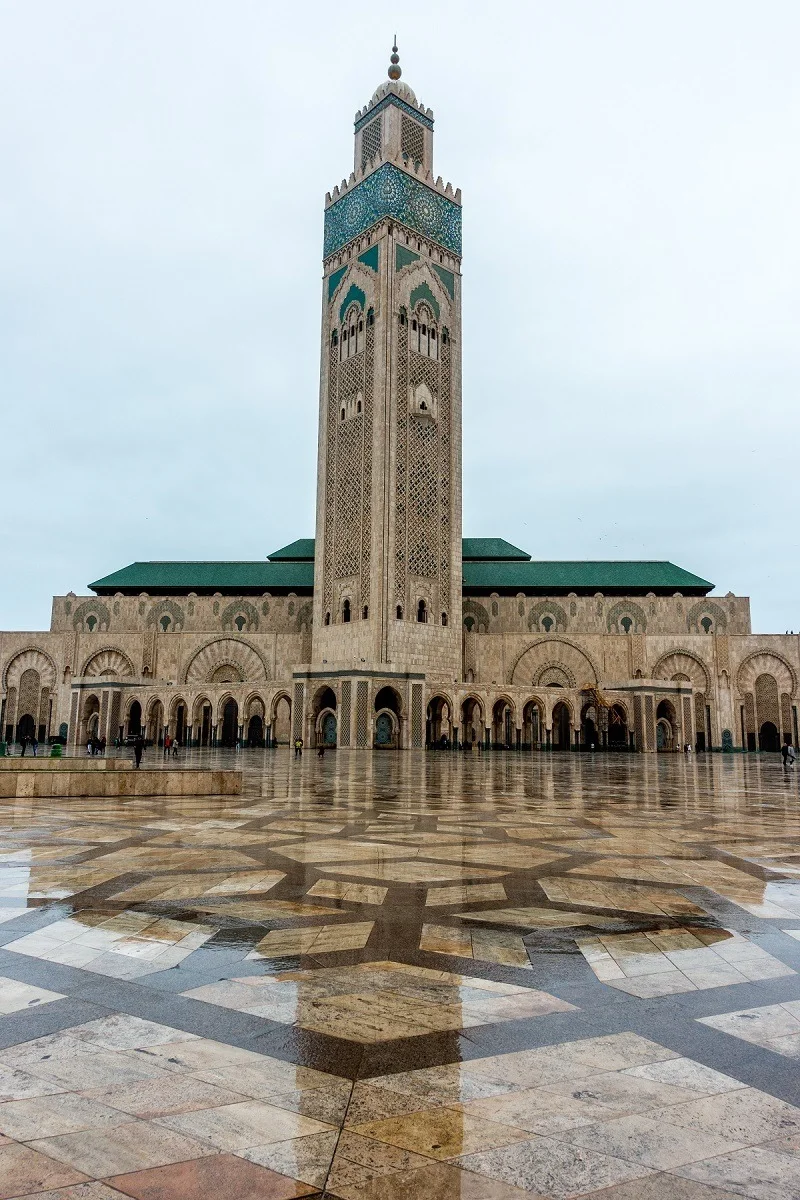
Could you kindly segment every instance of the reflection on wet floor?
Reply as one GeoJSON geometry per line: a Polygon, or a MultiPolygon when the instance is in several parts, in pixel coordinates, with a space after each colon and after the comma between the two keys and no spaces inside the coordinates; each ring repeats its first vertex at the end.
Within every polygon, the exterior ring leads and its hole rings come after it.
{"type": "Polygon", "coordinates": [[[800,1194],[800,1109],[733,1078],[730,1049],[800,1058],[800,809],[796,780],[768,758],[515,755],[334,754],[296,761],[280,751],[196,755],[192,764],[245,770],[242,796],[55,800],[16,799],[0,802],[0,1021],[58,1021],[43,1037],[22,1023],[0,1052],[0,1199],[34,1194],[46,1200],[242,1196],[329,1196],[346,1200],[485,1200],[601,1194],[608,1200],[724,1200],[728,1195],[790,1197],[800,1194]],[[724,1074],[658,1043],[660,1016],[699,994],[722,997],[711,1014],[680,1018],[718,1041],[724,1074]],[[641,1001],[636,1021],[652,1024],[653,1041],[632,1032],[569,1039],[564,1030],[641,1001]],[[89,981],[98,1005],[108,988],[107,1014],[93,1022],[68,1016],[89,981]],[[187,1023],[144,1021],[132,1013],[161,999],[187,1023]],[[275,1056],[228,1041],[268,1041],[275,1056]]]}

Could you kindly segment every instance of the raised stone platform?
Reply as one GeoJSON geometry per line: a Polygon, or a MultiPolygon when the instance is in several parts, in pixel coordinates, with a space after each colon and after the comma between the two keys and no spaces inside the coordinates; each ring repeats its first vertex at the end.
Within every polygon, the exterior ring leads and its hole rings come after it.
{"type": "Polygon", "coordinates": [[[46,754],[35,757],[31,754],[11,756],[0,758],[0,772],[25,770],[48,771],[56,770],[103,771],[130,769],[133,761],[133,751],[130,755],[125,757],[102,757],[78,756],[53,758],[46,754]]]}
{"type": "Polygon", "coordinates": [[[16,760],[0,760],[0,798],[58,798],[148,796],[236,796],[242,794],[242,772],[233,770],[157,769],[142,768],[135,770],[128,760],[108,760],[104,763],[83,762],[77,759],[55,760],[16,760]]]}

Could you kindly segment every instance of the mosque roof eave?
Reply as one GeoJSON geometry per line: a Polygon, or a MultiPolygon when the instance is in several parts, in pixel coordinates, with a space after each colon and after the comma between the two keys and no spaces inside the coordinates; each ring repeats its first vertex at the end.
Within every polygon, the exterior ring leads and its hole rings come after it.
{"type": "MultiPolygon", "coordinates": [[[[668,561],[535,561],[524,551],[501,538],[462,539],[463,595],[515,594],[540,595],[594,594],[615,595],[671,595],[678,591],[687,596],[704,596],[714,588],[712,583],[668,561]]],[[[183,594],[286,594],[309,595],[313,594],[315,539],[304,537],[276,550],[265,560],[238,562],[136,562],[88,585],[98,595],[149,593],[154,595],[183,594]]]]}

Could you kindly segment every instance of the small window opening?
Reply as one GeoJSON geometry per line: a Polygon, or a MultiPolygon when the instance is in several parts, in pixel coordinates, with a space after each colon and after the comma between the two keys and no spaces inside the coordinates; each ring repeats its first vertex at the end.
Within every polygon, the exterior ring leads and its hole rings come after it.
{"type": "Polygon", "coordinates": [[[351,619],[351,607],[350,602],[347,598],[343,603],[342,610],[342,619],[344,623],[349,623],[351,619]]]}
{"type": "Polygon", "coordinates": [[[92,632],[97,624],[97,616],[91,615],[86,618],[86,624],[90,632],[92,632]]]}
{"type": "Polygon", "coordinates": [[[628,616],[623,616],[620,623],[625,633],[627,634],[629,633],[633,623],[632,619],[628,616]]]}
{"type": "Polygon", "coordinates": [[[235,618],[234,623],[238,631],[241,632],[247,623],[247,618],[243,615],[239,615],[235,618]]]}
{"type": "Polygon", "coordinates": [[[436,339],[436,330],[433,328],[431,328],[430,335],[431,339],[434,340],[436,339]]]}
{"type": "Polygon", "coordinates": [[[361,332],[363,331],[363,319],[360,319],[358,323],[358,331],[361,332]]]}
{"type": "Polygon", "coordinates": [[[329,611],[325,613],[324,624],[327,626],[329,626],[331,622],[331,615],[329,611]]]}
{"type": "Polygon", "coordinates": [[[349,329],[350,335],[351,337],[355,335],[355,326],[350,326],[350,331],[349,329]]]}
{"type": "Polygon", "coordinates": [[[423,323],[421,326],[421,332],[423,335],[427,334],[427,326],[423,323]]]}
{"type": "Polygon", "coordinates": [[[368,606],[364,606],[362,612],[362,619],[367,620],[369,615],[369,610],[368,606]]]}
{"type": "Polygon", "coordinates": [[[362,402],[359,400],[357,403],[357,413],[361,413],[362,409],[362,402]]]}
{"type": "Polygon", "coordinates": [[[341,420],[344,421],[345,419],[345,410],[343,407],[341,410],[341,420]]]}
{"type": "Polygon", "coordinates": [[[406,322],[406,318],[405,313],[401,312],[400,315],[400,324],[405,326],[406,322]]]}
{"type": "Polygon", "coordinates": [[[417,329],[417,324],[416,320],[412,320],[411,327],[412,327],[412,331],[416,331],[417,329]]]}
{"type": "Polygon", "coordinates": [[[707,635],[710,632],[713,626],[713,622],[711,618],[706,616],[701,619],[700,623],[707,635]]]}
{"type": "Polygon", "coordinates": [[[417,619],[418,623],[427,623],[427,608],[424,599],[421,599],[418,604],[417,619]]]}
{"type": "Polygon", "coordinates": [[[401,605],[398,605],[396,609],[396,619],[402,620],[403,616],[403,610],[401,605]]]}
{"type": "Polygon", "coordinates": [[[374,324],[374,313],[371,309],[368,314],[367,321],[368,326],[372,327],[374,324]]]}
{"type": "Polygon", "coordinates": [[[342,341],[346,341],[348,337],[348,332],[346,328],[344,328],[342,332],[342,341]]]}
{"type": "Polygon", "coordinates": [[[447,613],[443,612],[441,615],[441,623],[443,627],[447,627],[448,621],[447,613]]]}
{"type": "Polygon", "coordinates": [[[164,615],[160,620],[160,624],[163,632],[167,633],[170,623],[171,623],[171,619],[168,615],[164,615]]]}

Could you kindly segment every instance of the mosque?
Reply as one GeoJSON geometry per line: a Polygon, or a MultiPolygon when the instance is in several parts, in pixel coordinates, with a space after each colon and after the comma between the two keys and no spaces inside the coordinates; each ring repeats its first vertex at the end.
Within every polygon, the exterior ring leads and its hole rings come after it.
{"type": "Polygon", "coordinates": [[[621,751],[777,750],[784,739],[798,743],[799,638],[751,633],[748,598],[710,595],[713,584],[667,561],[540,561],[502,538],[462,538],[461,393],[461,193],[433,172],[434,118],[403,79],[395,46],[387,78],[354,118],[354,170],[325,199],[316,537],[298,539],[261,560],[246,562],[136,562],[90,584],[91,595],[54,597],[49,631],[0,633],[0,732],[7,742],[26,735],[80,746],[91,734],[111,740],[143,732],[156,744],[169,734],[183,745],[261,747],[296,739],[343,748],[415,748],[480,744],[519,751],[609,749],[621,751]]]}

